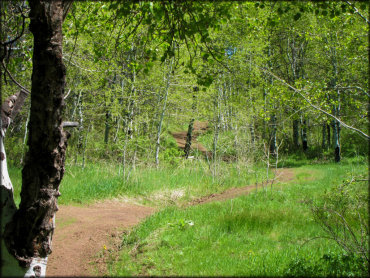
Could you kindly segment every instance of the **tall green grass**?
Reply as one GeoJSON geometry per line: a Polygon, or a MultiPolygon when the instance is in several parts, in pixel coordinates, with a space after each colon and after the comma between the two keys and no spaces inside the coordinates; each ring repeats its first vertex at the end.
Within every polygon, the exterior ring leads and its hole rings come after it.
{"type": "MultiPolygon", "coordinates": [[[[186,201],[192,198],[207,195],[212,193],[221,192],[228,188],[248,185],[253,184],[257,181],[260,182],[265,178],[265,169],[248,165],[237,165],[234,163],[218,162],[214,165],[209,165],[206,161],[200,160],[182,160],[179,164],[174,166],[166,164],[158,169],[148,166],[140,166],[135,169],[128,167],[124,178],[120,165],[105,162],[89,163],[84,168],[74,165],[66,165],[66,170],[60,188],[61,195],[58,200],[60,204],[85,204],[97,200],[116,198],[122,196],[127,197],[138,198],[138,201],[146,203],[148,202],[152,205],[161,203],[157,201],[156,196],[165,195],[170,195],[171,191],[177,190],[182,192],[180,200],[186,201]]],[[[19,203],[19,195],[21,183],[21,168],[10,167],[10,176],[14,183],[16,203],[19,203]]]]}
{"type": "Polygon", "coordinates": [[[319,225],[314,221],[307,205],[304,201],[308,198],[318,198],[324,192],[351,174],[366,173],[366,164],[349,162],[350,163],[304,166],[296,170],[297,180],[283,187],[279,186],[272,190],[267,190],[230,200],[191,207],[186,209],[169,207],[154,215],[123,237],[122,246],[118,260],[111,262],[109,274],[114,276],[153,275],[216,276],[220,275],[237,276],[269,276],[294,275],[297,268],[307,275],[347,275],[351,273],[351,262],[343,272],[340,263],[333,267],[333,262],[323,259],[337,256],[342,259],[342,251],[335,242],[323,239],[309,240],[324,235],[319,225]],[[315,270],[309,273],[309,267],[315,270]],[[305,267],[299,264],[306,262],[305,267]]]}

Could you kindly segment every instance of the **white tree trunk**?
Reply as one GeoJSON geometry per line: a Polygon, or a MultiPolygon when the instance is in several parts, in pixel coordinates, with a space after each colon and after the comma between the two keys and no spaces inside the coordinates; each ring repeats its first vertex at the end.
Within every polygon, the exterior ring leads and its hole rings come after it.
{"type": "Polygon", "coordinates": [[[165,94],[164,99],[162,110],[159,121],[158,126],[156,144],[156,150],[155,157],[156,167],[160,166],[159,165],[159,157],[160,141],[160,137],[162,129],[162,125],[166,108],[167,101],[169,89],[170,82],[170,78],[172,73],[172,68],[174,60],[174,58],[171,58],[169,68],[166,80],[165,94]]]}
{"type": "MultiPolygon", "coordinates": [[[[5,226],[12,220],[13,216],[17,210],[14,200],[14,191],[12,183],[9,176],[7,165],[6,153],[4,144],[4,140],[7,128],[10,124],[15,115],[20,109],[23,104],[25,97],[24,92],[20,92],[6,100],[2,106],[1,110],[0,125],[0,177],[1,202],[0,206],[1,216],[1,235],[4,235],[5,226]]],[[[47,258],[34,258],[28,268],[21,267],[17,259],[13,255],[9,253],[4,241],[3,237],[1,237],[1,256],[2,262],[0,276],[3,277],[13,276],[36,277],[44,277],[46,273],[47,258]]]]}

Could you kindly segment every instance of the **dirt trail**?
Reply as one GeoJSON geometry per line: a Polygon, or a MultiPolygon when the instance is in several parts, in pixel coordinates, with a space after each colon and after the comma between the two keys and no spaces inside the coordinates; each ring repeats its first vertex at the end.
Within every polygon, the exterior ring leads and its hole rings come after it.
{"type": "MultiPolygon", "coordinates": [[[[197,137],[205,132],[209,128],[208,126],[208,122],[203,122],[195,121],[193,125],[192,141],[191,148],[193,150],[197,150],[206,155],[210,157],[212,154],[200,143],[196,141],[197,137]]],[[[187,131],[183,131],[179,132],[175,132],[171,133],[175,140],[179,148],[184,149],[186,143],[187,131]]]]}
{"type": "Polygon", "coordinates": [[[47,276],[71,276],[84,277],[95,274],[92,271],[94,267],[90,265],[94,260],[94,255],[103,249],[105,245],[109,242],[109,237],[114,237],[119,235],[122,231],[131,227],[137,224],[147,216],[152,214],[155,210],[152,208],[116,201],[106,201],[85,207],[65,206],[59,206],[59,210],[56,215],[56,229],[53,238],[53,251],[48,260],[47,276]]]}
{"type": "MultiPolygon", "coordinates": [[[[53,251],[49,258],[47,272],[47,276],[75,276],[79,277],[97,275],[93,270],[98,269],[100,275],[105,273],[106,267],[104,258],[100,259],[95,256],[98,253],[106,248],[119,249],[111,246],[114,241],[119,243],[122,232],[137,224],[146,217],[154,213],[155,209],[118,200],[109,200],[84,207],[68,206],[61,205],[56,215],[56,229],[53,238],[53,251]]],[[[194,200],[188,204],[188,206],[201,204],[235,198],[242,195],[246,195],[256,189],[255,185],[236,188],[232,188],[218,194],[213,194],[194,200]]],[[[287,182],[293,180],[294,176],[293,170],[289,169],[279,169],[276,175],[275,185],[279,182],[287,182]]]]}
{"type": "MultiPolygon", "coordinates": [[[[240,196],[247,195],[255,190],[256,190],[256,185],[249,185],[243,187],[231,188],[221,193],[217,193],[202,197],[194,200],[189,203],[189,205],[193,205],[202,204],[218,201],[224,201],[222,200],[232,199],[240,196]]],[[[288,182],[294,180],[294,172],[290,169],[287,168],[283,169],[277,169],[275,174],[275,178],[273,186],[281,182],[288,182]]],[[[262,188],[262,184],[257,184],[257,188],[262,188]]],[[[270,187],[272,180],[265,186],[270,187]]]]}

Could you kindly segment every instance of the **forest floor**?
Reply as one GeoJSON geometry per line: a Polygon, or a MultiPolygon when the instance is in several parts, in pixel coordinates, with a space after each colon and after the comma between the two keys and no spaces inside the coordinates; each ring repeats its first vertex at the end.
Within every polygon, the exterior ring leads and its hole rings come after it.
{"type": "MultiPolygon", "coordinates": [[[[61,205],[56,215],[56,229],[53,238],[53,253],[49,256],[47,276],[75,276],[80,277],[94,275],[101,275],[107,272],[106,266],[107,257],[115,255],[119,249],[121,242],[121,235],[147,217],[155,212],[156,208],[148,207],[132,203],[127,201],[113,200],[106,200],[86,206],[65,206],[61,205]]],[[[189,202],[184,206],[198,205],[215,201],[220,201],[234,198],[242,195],[246,195],[256,189],[256,185],[251,185],[243,187],[232,188],[218,194],[212,194],[189,202]]],[[[277,170],[273,182],[274,186],[283,182],[291,182],[295,177],[293,169],[284,168],[277,170]]],[[[272,179],[269,184],[264,186],[271,186],[272,179]]],[[[257,187],[262,187],[260,183],[257,187]]]]}

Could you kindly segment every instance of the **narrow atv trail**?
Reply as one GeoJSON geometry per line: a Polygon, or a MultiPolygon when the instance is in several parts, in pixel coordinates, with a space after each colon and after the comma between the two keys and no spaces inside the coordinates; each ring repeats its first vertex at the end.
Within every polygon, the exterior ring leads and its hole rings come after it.
{"type": "MultiPolygon", "coordinates": [[[[99,258],[98,253],[106,251],[103,256],[108,256],[111,249],[119,249],[111,246],[113,242],[120,243],[120,235],[126,230],[136,225],[146,217],[154,213],[157,209],[118,200],[107,200],[86,206],[66,206],[60,205],[59,210],[56,215],[56,229],[53,238],[53,251],[49,258],[47,272],[47,276],[55,276],[64,277],[68,276],[81,277],[96,275],[103,275],[106,271],[106,266],[104,258],[99,258]]],[[[256,185],[250,185],[245,187],[231,188],[221,193],[208,195],[192,201],[186,206],[199,205],[215,201],[220,201],[235,198],[242,195],[246,195],[252,192],[256,189],[256,185]]],[[[292,169],[284,168],[286,169],[278,169],[274,186],[282,183],[291,181],[294,177],[294,173],[292,169]]]]}
{"type": "Polygon", "coordinates": [[[70,206],[59,206],[59,210],[56,215],[56,229],[53,236],[53,251],[48,260],[47,276],[67,276],[84,277],[94,275],[93,271],[94,267],[90,264],[94,262],[94,255],[96,254],[106,246],[111,238],[119,236],[122,232],[137,224],[146,217],[154,213],[155,209],[153,208],[122,202],[109,200],[84,207],[70,206]]]}
{"type": "MultiPolygon", "coordinates": [[[[209,127],[207,122],[203,122],[195,121],[193,125],[192,141],[191,148],[193,150],[197,150],[203,154],[204,155],[210,157],[212,156],[212,153],[207,150],[201,143],[197,142],[197,137],[207,131],[209,127]]],[[[183,131],[179,132],[175,132],[171,133],[175,140],[179,148],[184,149],[186,144],[187,131],[183,131]]]]}

